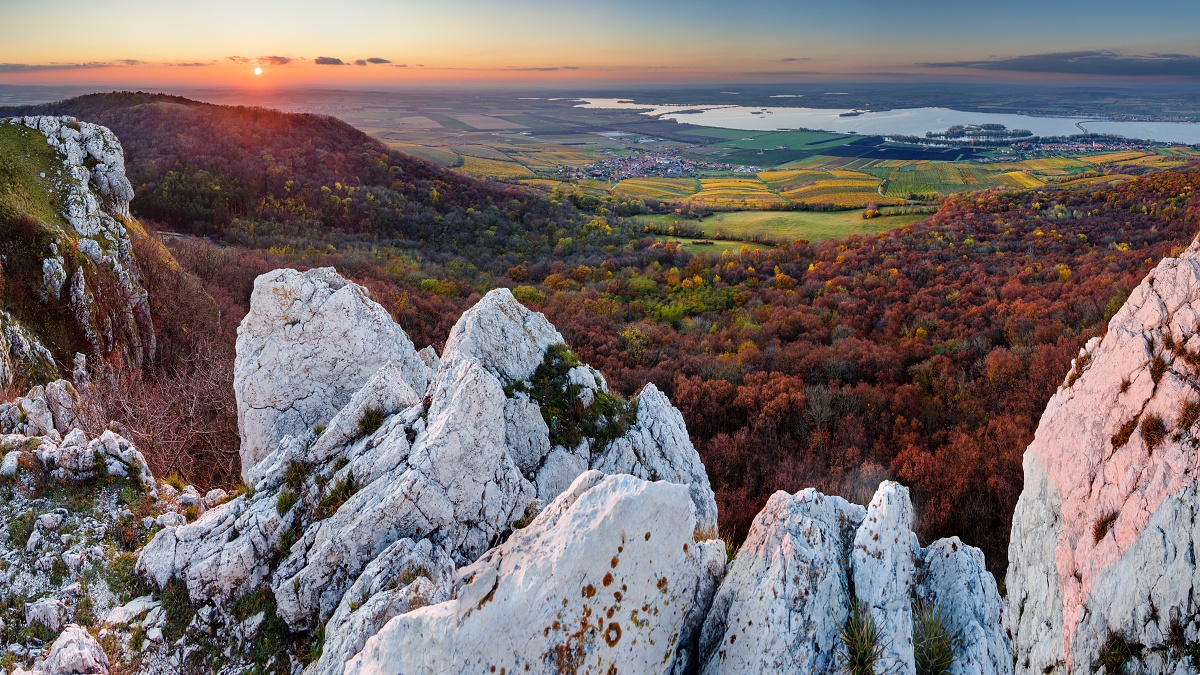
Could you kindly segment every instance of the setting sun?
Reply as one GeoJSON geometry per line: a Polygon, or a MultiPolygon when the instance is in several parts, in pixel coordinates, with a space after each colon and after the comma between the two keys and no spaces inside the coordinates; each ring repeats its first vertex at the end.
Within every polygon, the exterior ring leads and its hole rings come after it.
{"type": "Polygon", "coordinates": [[[254,70],[254,74],[257,75],[261,75],[263,71],[261,67],[256,67],[254,70]]]}

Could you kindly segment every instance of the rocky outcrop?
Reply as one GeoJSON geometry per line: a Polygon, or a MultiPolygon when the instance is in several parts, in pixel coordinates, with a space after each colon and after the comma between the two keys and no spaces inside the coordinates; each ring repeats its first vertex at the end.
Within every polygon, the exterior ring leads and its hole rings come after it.
{"type": "Polygon", "coordinates": [[[250,311],[238,330],[234,385],[238,406],[243,478],[286,436],[300,436],[327,423],[379,369],[390,362],[413,391],[424,392],[430,373],[407,336],[379,304],[371,301],[364,287],[344,281],[332,268],[318,268],[302,273],[286,268],[260,276],[255,282],[250,311]]]}
{"type": "Polygon", "coordinates": [[[874,672],[916,673],[914,653],[914,602],[919,601],[939,609],[943,634],[955,641],[953,673],[1011,673],[1008,641],[1000,628],[1001,600],[994,580],[984,567],[983,553],[954,539],[940,540],[921,550],[912,531],[912,507],[906,487],[884,481],[866,509],[808,489],[793,495],[777,492],[754,521],[749,534],[717,592],[701,633],[700,652],[704,674],[756,672],[835,672],[844,667],[849,656],[844,638],[852,612],[858,611],[874,625],[878,652],[874,672]]]}
{"type": "Polygon", "coordinates": [[[1200,575],[1193,550],[1200,538],[1196,478],[1200,465],[1196,424],[1200,406],[1200,334],[1200,244],[1194,243],[1178,258],[1164,259],[1133,292],[1110,322],[1106,336],[1090,340],[1075,360],[1070,373],[1048,405],[1024,458],[1025,485],[1014,515],[1007,580],[1007,630],[1012,633],[1018,673],[1065,673],[1097,668],[1105,657],[1122,652],[1143,673],[1197,672],[1200,656],[1200,575]]]}
{"type": "Polygon", "coordinates": [[[18,236],[19,241],[1,242],[12,255],[6,255],[6,275],[21,287],[6,289],[5,293],[21,293],[41,304],[13,303],[11,312],[0,315],[4,336],[0,343],[0,383],[24,385],[45,381],[63,373],[74,352],[87,352],[104,358],[115,351],[126,365],[137,367],[156,352],[156,336],[139,267],[133,256],[131,234],[143,236],[128,210],[134,191],[125,175],[123,149],[109,129],[66,117],[39,116],[7,119],[4,133],[20,134],[31,149],[23,169],[30,174],[8,176],[7,188],[25,204],[61,204],[61,210],[52,216],[45,211],[12,214],[24,224],[8,230],[18,236]],[[38,335],[29,328],[34,325],[44,328],[45,335],[38,335]]]}
{"type": "Polygon", "coordinates": [[[684,486],[588,472],[581,476],[525,528],[514,533],[507,542],[460,571],[463,581],[457,599],[408,612],[390,621],[345,668],[348,675],[452,672],[607,672],[670,673],[679,651],[691,643],[689,615],[723,572],[725,552],[719,541],[694,542],[695,510],[684,486]]]}
{"type": "MultiPolygon", "coordinates": [[[[491,292],[457,322],[441,356],[417,353],[390,317],[359,288],[328,270],[274,272],[257,280],[252,307],[239,332],[236,387],[243,432],[244,475],[252,491],[208,510],[191,524],[168,523],[141,552],[136,569],[160,589],[181,581],[192,604],[226,616],[249,594],[269,587],[277,618],[298,634],[323,630],[328,649],[314,669],[331,673],[389,620],[425,604],[455,598],[454,566],[470,564],[524,526],[592,466],[671,483],[685,494],[692,525],[678,536],[704,539],[716,530],[716,506],[708,481],[677,410],[651,385],[629,403],[609,393],[602,375],[577,361],[546,319],[522,306],[505,290],[491,292]],[[409,579],[401,569],[422,570],[409,579]]],[[[698,635],[703,612],[687,614],[687,636],[698,635]]]]}

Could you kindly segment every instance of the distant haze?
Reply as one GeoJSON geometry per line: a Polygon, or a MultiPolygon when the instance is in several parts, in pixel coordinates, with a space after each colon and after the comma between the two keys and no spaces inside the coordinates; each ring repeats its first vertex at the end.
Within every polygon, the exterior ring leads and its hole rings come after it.
{"type": "Polygon", "coordinates": [[[18,84],[103,84],[117,86],[225,85],[264,87],[443,83],[538,84],[709,82],[773,82],[827,79],[893,81],[914,78],[1037,81],[1200,80],[1200,4],[1191,0],[1144,0],[1134,3],[1105,0],[1013,0],[1003,3],[916,0],[912,2],[777,0],[732,3],[707,0],[621,0],[589,3],[540,0],[444,0],[436,3],[407,0],[289,1],[237,2],[230,0],[185,3],[142,0],[113,0],[100,7],[92,0],[47,0],[37,3],[0,0],[0,82],[18,84]]]}

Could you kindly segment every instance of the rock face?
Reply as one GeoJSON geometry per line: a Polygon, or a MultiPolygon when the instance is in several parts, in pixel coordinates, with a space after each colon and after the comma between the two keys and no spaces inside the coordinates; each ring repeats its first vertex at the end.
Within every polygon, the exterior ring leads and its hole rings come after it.
{"type": "Polygon", "coordinates": [[[415,610],[391,620],[346,667],[347,675],[461,672],[670,672],[678,649],[690,643],[688,615],[724,570],[724,550],[720,542],[694,542],[695,510],[684,486],[589,472],[581,476],[524,529],[462,571],[463,584],[455,600],[415,610]]]}
{"type": "Polygon", "coordinates": [[[243,477],[286,436],[300,436],[317,426],[326,424],[381,367],[390,362],[413,390],[424,393],[430,374],[405,333],[362,287],[345,281],[331,268],[321,268],[302,273],[284,268],[256,278],[249,314],[238,329],[234,384],[238,407],[243,477]]]}
{"type": "Polygon", "coordinates": [[[68,117],[39,117],[8,118],[9,132],[27,135],[33,165],[41,161],[45,170],[33,175],[13,177],[9,188],[30,193],[30,204],[45,201],[47,196],[62,205],[62,211],[49,220],[45,214],[27,214],[30,222],[17,245],[37,249],[14,262],[19,269],[6,270],[35,285],[24,290],[41,301],[35,316],[0,315],[0,385],[27,385],[64,373],[73,352],[82,351],[103,357],[117,351],[125,363],[136,368],[156,352],[156,338],[139,267],[132,253],[131,233],[141,233],[128,211],[133,190],[124,172],[124,156],[120,143],[109,129],[68,117]],[[58,343],[45,342],[21,324],[30,321],[63,329],[53,333],[58,343]],[[75,333],[83,337],[78,341],[61,336],[75,333]]]}
{"type": "Polygon", "coordinates": [[[1074,363],[1070,374],[1048,405],[1024,458],[1025,486],[1015,511],[1010,548],[1006,625],[1012,636],[1019,673],[1064,673],[1098,667],[1102,653],[1127,643],[1139,673],[1195,672],[1200,665],[1186,656],[1200,653],[1200,575],[1193,550],[1200,539],[1196,478],[1200,465],[1200,438],[1196,426],[1200,386],[1197,370],[1200,358],[1200,244],[1193,243],[1179,258],[1161,260],[1112,319],[1104,338],[1090,340],[1074,363]]]}
{"type": "Polygon", "coordinates": [[[704,674],[756,672],[836,672],[846,664],[847,653],[841,637],[854,604],[872,619],[878,632],[879,657],[875,672],[915,673],[913,634],[913,599],[941,607],[946,634],[957,637],[953,673],[1012,673],[1008,642],[1001,629],[1001,601],[995,582],[985,568],[982,552],[953,539],[938,540],[922,551],[911,529],[912,509],[907,489],[890,481],[882,483],[867,509],[808,489],[793,495],[777,492],[757,518],[715,597],[701,634],[700,655],[704,674]]]}

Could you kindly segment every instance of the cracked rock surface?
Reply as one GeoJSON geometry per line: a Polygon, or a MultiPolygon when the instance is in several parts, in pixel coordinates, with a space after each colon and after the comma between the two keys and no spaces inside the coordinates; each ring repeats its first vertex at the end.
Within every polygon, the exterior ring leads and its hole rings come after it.
{"type": "Polygon", "coordinates": [[[1013,635],[1018,673],[1062,673],[1094,667],[1110,636],[1141,647],[1133,660],[1142,673],[1186,673],[1184,653],[1193,648],[1200,654],[1200,577],[1194,553],[1200,536],[1196,515],[1196,477],[1200,467],[1200,437],[1187,404],[1200,401],[1200,334],[1200,244],[1194,243],[1177,258],[1164,259],[1151,271],[1109,323],[1106,336],[1089,341],[1048,406],[1024,458],[1025,486],[1014,514],[1007,585],[1006,629],[1013,635]]]}

